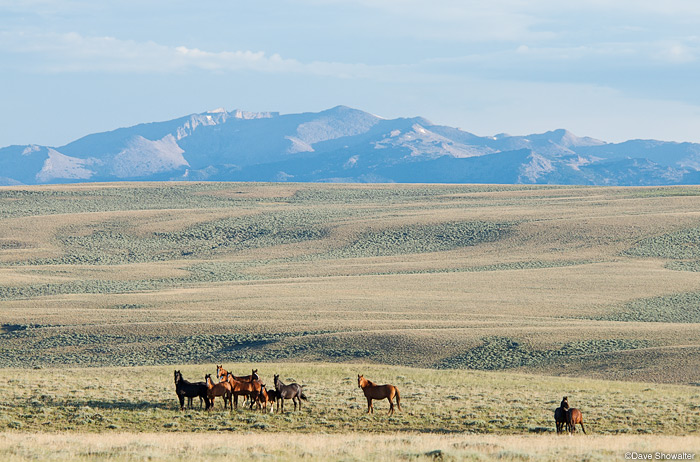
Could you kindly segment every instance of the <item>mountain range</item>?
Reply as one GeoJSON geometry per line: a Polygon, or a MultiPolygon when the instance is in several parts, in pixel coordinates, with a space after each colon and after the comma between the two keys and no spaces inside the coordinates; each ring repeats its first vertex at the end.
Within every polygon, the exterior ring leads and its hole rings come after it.
{"type": "Polygon", "coordinates": [[[0,185],[119,181],[253,181],[463,183],[619,185],[700,184],[700,144],[645,140],[610,143],[587,137],[579,137],[564,129],[523,136],[499,135],[483,137],[453,127],[436,125],[421,117],[386,119],[352,108],[340,106],[317,113],[287,114],[216,110],[162,122],[148,123],[87,136],[60,147],[30,145],[0,148],[0,185]]]}

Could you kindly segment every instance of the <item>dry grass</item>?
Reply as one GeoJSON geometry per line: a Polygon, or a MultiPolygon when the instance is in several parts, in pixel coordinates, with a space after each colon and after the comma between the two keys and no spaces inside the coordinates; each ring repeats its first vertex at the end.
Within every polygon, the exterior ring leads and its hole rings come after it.
{"type": "Polygon", "coordinates": [[[104,460],[125,461],[130,460],[205,461],[231,457],[247,460],[302,460],[316,461],[339,460],[351,461],[438,460],[493,460],[516,461],[530,460],[547,461],[578,460],[625,460],[625,454],[687,453],[697,459],[700,448],[700,437],[636,436],[595,436],[571,438],[548,436],[431,435],[411,433],[374,435],[356,434],[334,435],[301,435],[294,433],[277,434],[273,436],[262,434],[193,434],[189,435],[116,433],[107,435],[0,433],[0,457],[9,462],[44,460],[68,460],[81,461],[104,460]]]}
{"type": "Polygon", "coordinates": [[[695,259],[678,260],[679,249],[696,247],[694,230],[700,228],[700,188],[597,188],[490,186],[229,184],[118,184],[0,188],[0,366],[169,364],[223,361],[362,361],[429,367],[506,368],[535,373],[662,382],[700,383],[700,333],[692,306],[682,305],[700,292],[700,281],[695,272],[670,269],[694,266],[695,259]],[[471,360],[470,352],[486,351],[491,362],[471,360]],[[494,224],[498,233],[473,234],[494,224]],[[497,345],[517,345],[500,351],[497,345]],[[671,372],[659,364],[673,364],[671,372]]]}
{"type": "Polygon", "coordinates": [[[279,374],[283,381],[303,384],[308,398],[300,412],[291,412],[293,406],[288,401],[285,415],[267,415],[241,407],[236,411],[224,410],[218,399],[212,412],[196,409],[180,412],[173,382],[173,369],[180,369],[185,378],[192,381],[203,380],[205,373],[214,373],[215,365],[80,368],[12,369],[0,369],[0,394],[6,398],[0,409],[0,430],[44,432],[68,431],[78,433],[135,431],[144,432],[221,432],[378,433],[394,432],[507,434],[554,433],[553,412],[564,394],[568,396],[570,404],[582,410],[587,431],[592,434],[630,434],[697,435],[700,425],[700,392],[697,387],[563,378],[496,372],[421,369],[367,364],[223,363],[238,376],[257,368],[262,380],[272,387],[273,374],[279,374]],[[368,417],[365,397],[356,385],[359,373],[378,383],[392,383],[400,388],[402,410],[387,418],[387,401],[376,401],[374,414],[368,417]]]}

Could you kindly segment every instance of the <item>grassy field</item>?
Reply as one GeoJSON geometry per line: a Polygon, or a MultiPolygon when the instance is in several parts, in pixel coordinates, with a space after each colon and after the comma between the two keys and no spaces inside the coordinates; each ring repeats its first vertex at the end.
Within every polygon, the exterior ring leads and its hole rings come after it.
{"type": "Polygon", "coordinates": [[[616,188],[507,186],[250,184],[159,184],[107,184],[0,188],[0,367],[117,366],[253,361],[363,362],[446,369],[507,370],[541,374],[686,384],[700,384],[700,278],[696,277],[700,261],[700,187],[616,188]]]}
{"type": "Polygon", "coordinates": [[[0,394],[0,456],[3,460],[70,459],[206,460],[239,454],[247,458],[380,460],[481,459],[520,460],[623,459],[626,451],[698,451],[700,420],[700,187],[614,188],[515,186],[245,184],[98,184],[0,188],[0,394]],[[282,415],[222,411],[177,411],[172,372],[177,366],[187,379],[198,380],[222,363],[245,375],[254,364],[269,383],[274,373],[306,385],[310,400],[301,412],[282,415]],[[363,414],[366,404],[356,384],[357,373],[401,387],[403,412],[389,418],[382,402],[373,417],[363,414]],[[590,438],[555,438],[551,414],[564,394],[583,411],[590,438]]]}
{"type": "MultiPolygon", "coordinates": [[[[309,399],[300,411],[294,412],[289,401],[286,414],[265,414],[250,409],[224,410],[219,401],[211,412],[200,410],[196,399],[192,410],[180,411],[172,381],[172,366],[111,367],[78,369],[0,369],[0,392],[5,398],[0,415],[0,460],[56,459],[61,460],[211,460],[219,457],[270,458],[277,460],[430,460],[437,457],[446,460],[562,460],[566,458],[578,460],[623,459],[626,451],[700,452],[700,391],[697,387],[537,376],[499,372],[417,369],[404,367],[355,364],[321,364],[269,363],[257,366],[268,385],[276,372],[287,382],[302,382],[309,399]],[[355,380],[359,372],[381,383],[390,382],[400,387],[402,411],[388,417],[386,401],[376,402],[374,415],[366,415],[366,401],[355,380]],[[570,438],[554,435],[553,411],[565,393],[573,406],[582,409],[587,435],[570,438]]],[[[181,366],[185,377],[195,380],[216,369],[211,365],[181,366]]],[[[234,364],[237,373],[249,371],[254,364],[234,364]]]]}

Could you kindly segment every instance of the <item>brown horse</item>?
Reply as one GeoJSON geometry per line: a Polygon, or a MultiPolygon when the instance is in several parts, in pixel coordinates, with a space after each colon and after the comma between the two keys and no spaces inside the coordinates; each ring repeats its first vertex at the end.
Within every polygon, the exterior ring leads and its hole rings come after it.
{"type": "Polygon", "coordinates": [[[586,434],[582,419],[582,414],[580,410],[576,408],[572,408],[567,411],[567,420],[566,424],[567,426],[567,430],[572,434],[576,432],[576,424],[580,424],[582,431],[586,434]]]}
{"type": "Polygon", "coordinates": [[[224,403],[224,410],[227,406],[227,402],[231,405],[231,400],[232,392],[230,384],[228,382],[224,382],[214,383],[211,378],[211,374],[206,374],[205,379],[207,387],[207,396],[210,402],[209,410],[213,409],[215,397],[219,396],[223,397],[224,403]]]}
{"type": "Polygon", "coordinates": [[[267,390],[265,385],[262,383],[260,391],[258,394],[257,402],[258,406],[262,413],[266,413],[269,404],[269,411],[271,414],[274,410],[274,404],[277,397],[276,390],[267,390]]]}
{"type": "MultiPolygon", "coordinates": [[[[222,367],[217,365],[217,377],[221,381],[228,381],[230,376],[235,380],[242,382],[251,382],[257,380],[259,380],[259,376],[257,374],[258,369],[252,369],[252,374],[247,376],[235,376],[233,375],[222,367]]],[[[245,399],[246,401],[250,400],[251,396],[249,395],[245,395],[245,399]]],[[[251,408],[253,404],[251,401],[251,408]]]]}
{"type": "Polygon", "coordinates": [[[396,386],[388,384],[384,385],[377,385],[360,375],[358,375],[358,387],[362,389],[368,403],[368,409],[367,413],[373,413],[373,407],[372,400],[375,399],[380,400],[385,398],[389,401],[390,405],[389,415],[392,415],[394,411],[394,407],[393,398],[396,397],[396,405],[400,411],[402,410],[400,406],[400,396],[398,388],[396,386]]]}
{"type": "MultiPolygon", "coordinates": [[[[239,380],[232,375],[228,373],[222,377],[222,383],[228,383],[232,392],[234,408],[237,408],[238,400],[238,396],[242,395],[251,400],[251,409],[254,404],[261,390],[262,384],[259,380],[243,381],[239,380]]],[[[256,371],[253,371],[253,376],[257,377],[256,371]]]]}
{"type": "MultiPolygon", "coordinates": [[[[234,379],[240,381],[247,381],[249,382],[255,380],[259,380],[259,376],[257,374],[258,369],[253,369],[251,375],[245,376],[233,376],[234,379]]],[[[232,374],[226,370],[221,366],[217,365],[217,378],[220,381],[228,380],[227,379],[228,376],[232,376],[232,374]]]]}

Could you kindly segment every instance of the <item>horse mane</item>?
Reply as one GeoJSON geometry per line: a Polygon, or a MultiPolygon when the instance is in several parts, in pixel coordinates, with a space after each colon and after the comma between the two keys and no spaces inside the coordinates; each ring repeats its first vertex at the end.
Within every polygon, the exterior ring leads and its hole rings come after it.
{"type": "Polygon", "coordinates": [[[366,382],[368,386],[378,386],[375,383],[368,379],[363,376],[363,377],[366,382]]]}

